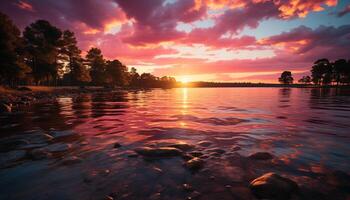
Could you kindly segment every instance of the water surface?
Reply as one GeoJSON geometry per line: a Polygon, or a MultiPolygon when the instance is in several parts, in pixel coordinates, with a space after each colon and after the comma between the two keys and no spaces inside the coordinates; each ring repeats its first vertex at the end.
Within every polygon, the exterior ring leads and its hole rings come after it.
{"type": "MultiPolygon", "coordinates": [[[[53,102],[33,105],[24,112],[8,115],[2,115],[0,119],[0,138],[5,139],[14,135],[21,135],[31,132],[39,131],[50,134],[53,130],[64,131],[72,131],[76,134],[52,140],[51,143],[69,144],[71,148],[65,152],[54,153],[52,157],[46,159],[34,160],[27,157],[2,166],[0,170],[0,199],[102,199],[108,195],[113,195],[119,199],[184,199],[191,196],[200,199],[254,199],[247,187],[250,181],[264,173],[272,171],[288,177],[296,181],[303,190],[305,199],[313,198],[324,199],[345,199],[349,189],[339,185],[339,180],[331,174],[335,172],[349,173],[350,165],[350,91],[341,89],[261,88],[176,88],[178,89],[125,92],[116,92],[101,94],[85,94],[78,96],[61,96],[53,102]],[[184,142],[195,145],[194,151],[204,153],[205,167],[197,172],[190,171],[183,166],[184,159],[178,157],[165,159],[146,160],[141,157],[134,157],[133,149],[144,146],[171,142],[184,142]],[[247,158],[250,154],[261,151],[273,154],[275,159],[265,161],[255,161],[247,158]],[[62,159],[75,155],[83,160],[79,163],[63,164],[62,159]],[[209,147],[201,147],[196,144],[201,141],[209,141],[213,144],[209,147]],[[188,190],[183,188],[183,184],[189,184],[194,189],[188,190]],[[113,148],[116,142],[121,143],[121,148],[113,148]],[[225,150],[224,154],[214,153],[218,149],[225,150]]],[[[18,149],[2,148],[2,155],[18,149]]],[[[27,153],[36,148],[24,148],[27,153]]]]}

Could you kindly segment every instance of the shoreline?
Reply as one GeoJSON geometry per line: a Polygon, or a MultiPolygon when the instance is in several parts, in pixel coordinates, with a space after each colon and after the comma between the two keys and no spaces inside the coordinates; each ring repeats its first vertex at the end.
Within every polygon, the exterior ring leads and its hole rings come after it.
{"type": "MultiPolygon", "coordinates": [[[[21,86],[15,89],[6,87],[0,86],[0,113],[9,113],[23,110],[28,106],[37,103],[49,102],[62,95],[77,95],[91,93],[101,93],[123,91],[132,91],[158,89],[172,89],[170,88],[107,88],[100,86],[88,86],[84,87],[74,86],[21,86]]],[[[230,84],[211,86],[207,85],[197,86],[189,84],[187,85],[179,86],[173,88],[304,88],[323,89],[336,88],[334,89],[350,88],[350,85],[343,85],[339,86],[333,85],[323,86],[307,85],[295,84],[291,85],[273,84],[251,84],[247,85],[237,84],[230,84]]]]}

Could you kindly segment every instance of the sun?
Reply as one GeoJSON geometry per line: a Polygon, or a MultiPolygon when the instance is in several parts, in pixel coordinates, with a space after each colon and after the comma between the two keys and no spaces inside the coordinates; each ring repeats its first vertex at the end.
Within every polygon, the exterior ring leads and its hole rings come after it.
{"type": "Polygon", "coordinates": [[[181,83],[184,84],[190,83],[188,82],[190,81],[188,77],[182,77],[181,79],[181,83]]]}

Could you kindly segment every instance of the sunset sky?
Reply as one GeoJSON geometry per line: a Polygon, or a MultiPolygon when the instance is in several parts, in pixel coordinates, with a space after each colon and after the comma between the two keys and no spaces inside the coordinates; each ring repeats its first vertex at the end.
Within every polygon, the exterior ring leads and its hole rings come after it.
{"type": "Polygon", "coordinates": [[[255,82],[276,82],[278,77],[283,70],[291,70],[297,79],[301,76],[309,73],[310,67],[315,60],[325,57],[332,60],[342,58],[350,59],[350,0],[250,0],[102,0],[0,0],[0,11],[10,16],[16,25],[21,29],[38,19],[45,19],[63,30],[69,29],[75,32],[81,49],[85,51],[92,47],[100,48],[107,59],[118,59],[129,67],[136,67],[139,72],[151,72],[158,76],[168,75],[173,76],[180,80],[184,79],[192,81],[255,82]]]}

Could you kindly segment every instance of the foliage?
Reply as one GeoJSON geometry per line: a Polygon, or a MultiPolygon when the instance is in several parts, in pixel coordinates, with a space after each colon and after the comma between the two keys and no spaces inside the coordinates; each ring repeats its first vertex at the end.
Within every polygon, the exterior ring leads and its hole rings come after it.
{"type": "Polygon", "coordinates": [[[38,20],[24,29],[23,36],[26,50],[28,54],[27,61],[30,66],[32,70],[32,74],[36,83],[38,84],[42,81],[46,81],[46,84],[50,84],[52,81],[56,82],[58,78],[58,74],[59,70],[62,66],[58,61],[62,43],[61,39],[62,33],[57,27],[51,25],[48,21],[42,20],[38,20]]]}
{"type": "Polygon", "coordinates": [[[310,76],[303,76],[302,78],[298,80],[299,83],[306,84],[310,84],[312,81],[310,76]]]}
{"type": "Polygon", "coordinates": [[[23,45],[22,41],[20,37],[20,31],[6,15],[0,13],[0,84],[2,83],[10,85],[13,85],[20,80],[24,78],[26,74],[30,72],[30,68],[25,64],[23,54],[24,56],[23,45]]]}
{"type": "Polygon", "coordinates": [[[292,84],[294,79],[293,80],[292,73],[289,71],[284,71],[281,75],[279,79],[279,82],[283,84],[292,84]]]}

